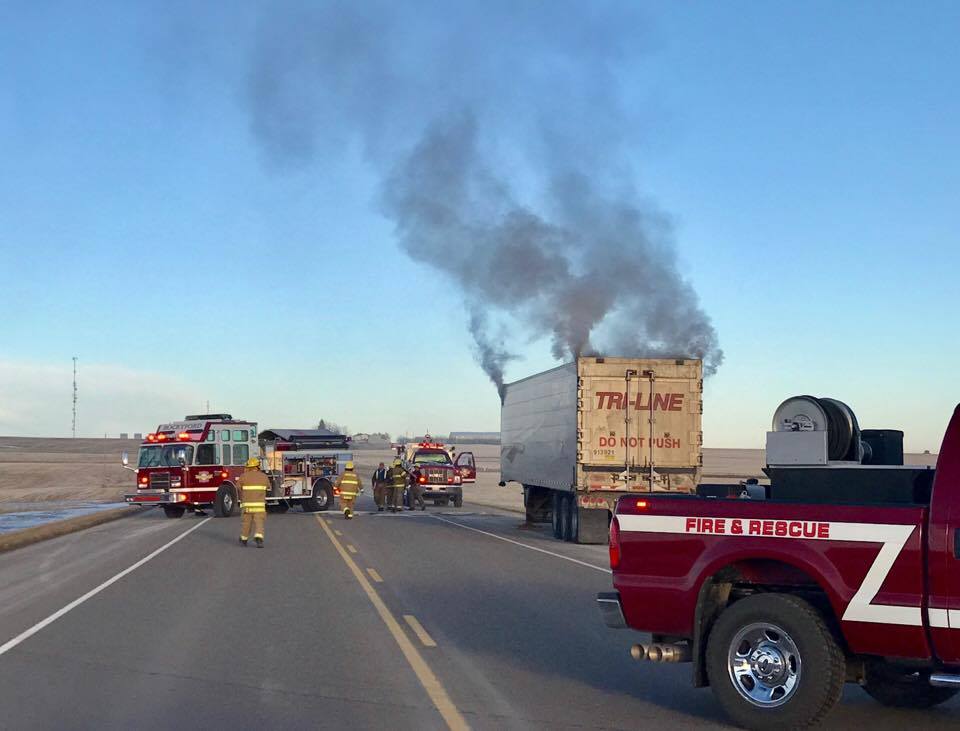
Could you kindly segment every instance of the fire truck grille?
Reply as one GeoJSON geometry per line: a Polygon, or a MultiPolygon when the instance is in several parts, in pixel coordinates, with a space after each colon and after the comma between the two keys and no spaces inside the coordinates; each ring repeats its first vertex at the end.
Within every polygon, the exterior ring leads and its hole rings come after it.
{"type": "Polygon", "coordinates": [[[166,490],[170,488],[170,473],[151,473],[149,483],[151,489],[162,489],[166,490]]]}
{"type": "Polygon", "coordinates": [[[427,469],[427,478],[429,483],[437,483],[446,484],[447,480],[447,471],[443,469],[427,469]]]}

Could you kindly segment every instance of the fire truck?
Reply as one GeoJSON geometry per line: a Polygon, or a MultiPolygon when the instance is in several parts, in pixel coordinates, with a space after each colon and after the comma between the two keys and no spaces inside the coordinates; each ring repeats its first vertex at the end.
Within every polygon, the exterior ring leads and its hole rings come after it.
{"type": "Polygon", "coordinates": [[[407,446],[404,466],[420,486],[424,488],[423,496],[425,500],[431,500],[437,505],[453,503],[454,507],[462,507],[463,496],[462,484],[476,482],[476,467],[473,453],[465,451],[456,456],[440,442],[435,441],[428,435],[421,442],[407,446]]]}
{"type": "Polygon", "coordinates": [[[140,447],[136,467],[129,466],[129,456],[123,453],[123,465],[137,474],[137,490],[124,496],[128,505],[161,506],[168,518],[179,518],[187,511],[200,512],[211,507],[216,517],[230,517],[239,508],[239,493],[236,482],[249,458],[259,458],[272,483],[265,500],[269,511],[284,512],[297,504],[306,512],[325,511],[334,503],[334,481],[352,458],[347,437],[320,430],[270,430],[258,433],[257,422],[235,419],[229,414],[186,415],[185,420],[160,424],[155,432],[146,435],[140,447]]]}

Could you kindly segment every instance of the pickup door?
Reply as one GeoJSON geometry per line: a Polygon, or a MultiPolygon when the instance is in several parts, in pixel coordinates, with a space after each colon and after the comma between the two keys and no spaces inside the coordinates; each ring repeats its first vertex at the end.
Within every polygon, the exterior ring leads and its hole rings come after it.
{"type": "Polygon", "coordinates": [[[960,425],[960,406],[955,411],[945,435],[938,459],[931,506],[929,554],[930,580],[929,619],[935,652],[942,661],[949,664],[960,664],[960,534],[960,425]]]}

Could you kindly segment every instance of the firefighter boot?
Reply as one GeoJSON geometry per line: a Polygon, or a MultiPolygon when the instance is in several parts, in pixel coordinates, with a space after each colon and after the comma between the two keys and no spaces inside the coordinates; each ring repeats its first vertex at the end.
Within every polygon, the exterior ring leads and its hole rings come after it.
{"type": "Polygon", "coordinates": [[[245,547],[248,543],[248,539],[241,536],[239,539],[240,544],[245,547]]]}
{"type": "Polygon", "coordinates": [[[255,539],[254,539],[258,548],[263,548],[263,538],[259,536],[256,536],[255,539]]]}

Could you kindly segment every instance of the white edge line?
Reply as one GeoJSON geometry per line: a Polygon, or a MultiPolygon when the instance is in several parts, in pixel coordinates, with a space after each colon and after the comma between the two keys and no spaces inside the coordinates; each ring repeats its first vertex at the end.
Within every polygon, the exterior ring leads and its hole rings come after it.
{"type": "Polygon", "coordinates": [[[190,528],[126,569],[120,572],[96,587],[2,645],[0,645],[0,655],[4,654],[86,601],[134,571],[212,519],[212,515],[190,528]]]}
{"type": "Polygon", "coordinates": [[[475,528],[450,520],[435,515],[431,515],[432,518],[468,530],[472,531],[528,549],[558,558],[608,574],[612,574],[612,570],[607,568],[600,567],[593,564],[517,541],[492,533],[475,528]]]}

